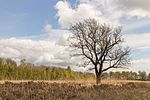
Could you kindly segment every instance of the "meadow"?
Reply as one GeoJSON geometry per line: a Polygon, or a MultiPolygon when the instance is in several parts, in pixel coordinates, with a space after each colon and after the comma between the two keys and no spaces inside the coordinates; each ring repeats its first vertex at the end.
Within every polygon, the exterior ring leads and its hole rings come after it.
{"type": "Polygon", "coordinates": [[[23,62],[19,65],[16,64],[16,62],[10,59],[0,59],[0,100],[86,100],[139,100],[150,100],[150,84],[149,77],[150,79],[150,74],[147,74],[143,71],[139,71],[138,73],[130,71],[114,72],[108,72],[103,74],[102,79],[103,79],[101,84],[96,86],[95,81],[95,75],[92,73],[86,73],[74,71],[69,66],[65,69],[56,67],[41,66],[37,66],[27,63],[23,62]]]}
{"type": "Polygon", "coordinates": [[[100,85],[96,85],[90,82],[92,82],[93,81],[87,82],[82,80],[82,81],[36,81],[20,81],[14,82],[4,81],[6,82],[0,84],[0,100],[86,100],[84,99],[89,100],[150,100],[150,82],[130,81],[121,81],[117,80],[105,81],[100,85]]]}

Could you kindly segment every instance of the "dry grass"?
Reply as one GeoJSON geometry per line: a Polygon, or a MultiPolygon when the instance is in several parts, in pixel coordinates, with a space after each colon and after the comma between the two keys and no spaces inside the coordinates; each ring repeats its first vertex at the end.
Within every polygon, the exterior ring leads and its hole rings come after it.
{"type": "MultiPolygon", "coordinates": [[[[39,82],[52,83],[77,83],[87,85],[92,84],[90,85],[94,85],[95,84],[95,80],[91,79],[90,80],[84,79],[80,80],[2,80],[1,79],[0,84],[4,84],[5,82],[18,83],[27,82],[25,83],[29,82],[33,81],[31,82],[37,82],[35,83],[39,82]]],[[[122,80],[112,79],[110,80],[102,80],[102,84],[113,84],[111,85],[120,84],[125,84],[130,82],[137,83],[149,83],[150,85],[150,81],[146,81],[132,80],[122,80]]]]}
{"type": "Polygon", "coordinates": [[[36,81],[22,80],[20,81],[10,81],[12,82],[5,81],[1,81],[0,88],[0,100],[150,100],[150,82],[133,81],[115,80],[103,80],[101,85],[94,85],[95,81],[93,80],[88,81],[88,80],[64,81],[63,80],[59,81],[36,81]]]}

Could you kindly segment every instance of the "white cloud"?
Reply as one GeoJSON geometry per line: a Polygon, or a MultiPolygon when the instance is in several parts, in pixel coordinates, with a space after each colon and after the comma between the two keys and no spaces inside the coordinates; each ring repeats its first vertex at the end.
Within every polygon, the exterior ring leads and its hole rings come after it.
{"type": "Polygon", "coordinates": [[[63,52],[65,48],[61,46],[55,44],[55,41],[42,40],[36,41],[29,39],[20,39],[14,38],[11,38],[7,39],[1,39],[0,42],[1,47],[0,45],[1,52],[0,55],[1,57],[5,57],[16,58],[23,59],[23,58],[27,59],[27,61],[34,63],[44,64],[45,62],[48,63],[52,61],[50,60],[54,60],[55,56],[57,56],[62,50],[63,52]]]}
{"type": "Polygon", "coordinates": [[[70,33],[63,33],[65,34],[61,34],[57,42],[55,42],[59,45],[64,46],[68,46],[68,41],[69,43],[68,39],[70,35],[70,33]]]}
{"type": "MultiPolygon", "coordinates": [[[[133,21],[131,20],[125,23],[124,23],[123,27],[123,31],[126,32],[131,31],[129,30],[133,31],[136,30],[134,31],[141,29],[150,25],[150,22],[147,18],[139,21],[137,20],[138,21],[133,21]],[[131,21],[133,22],[130,22],[131,21]]],[[[141,34],[142,34],[142,33],[141,32],[141,34]]]]}
{"type": "Polygon", "coordinates": [[[133,10],[139,8],[144,10],[148,12],[150,12],[150,5],[149,7],[150,1],[148,0],[118,0],[117,3],[121,5],[119,6],[122,7],[125,9],[133,10]]]}
{"type": "MultiPolygon", "coordinates": [[[[77,66],[75,65],[81,63],[82,60],[78,58],[72,58],[69,56],[71,52],[68,52],[67,43],[67,38],[69,35],[68,30],[56,29],[54,29],[50,23],[47,23],[44,27],[43,31],[47,33],[48,33],[49,37],[45,38],[48,40],[41,40],[23,39],[15,38],[1,39],[0,42],[0,50],[1,48],[0,56],[3,57],[8,57],[16,59],[21,59],[25,58],[29,62],[37,64],[53,65],[60,66],[77,66]]],[[[129,18],[134,17],[141,18],[150,17],[150,1],[148,0],[76,0],[80,2],[74,7],[73,7],[65,0],[63,1],[58,1],[55,7],[57,11],[57,13],[58,21],[61,26],[61,28],[67,28],[71,24],[83,19],[89,18],[89,17],[98,19],[99,21],[103,23],[104,22],[113,23],[118,25],[122,24],[120,20],[124,17],[128,17],[129,18]]],[[[150,47],[150,33],[145,33],[143,34],[126,34],[125,36],[125,40],[129,46],[135,49],[149,49],[150,47]]],[[[145,59],[140,59],[132,61],[133,65],[133,70],[137,70],[136,69],[138,65],[141,69],[146,69],[150,71],[150,69],[146,66],[150,66],[150,59],[145,59]],[[141,66],[145,66],[145,67],[141,67],[141,66]]],[[[141,22],[134,24],[130,24],[125,27],[127,29],[139,28],[143,26],[148,24],[147,21],[145,21],[141,23],[141,22]]],[[[74,69],[83,70],[88,70],[85,68],[80,68],[74,67],[74,69]]]]}
{"type": "Polygon", "coordinates": [[[74,23],[80,20],[91,17],[94,18],[99,19],[101,23],[106,22],[115,25],[122,25],[121,21],[124,17],[129,18],[137,17],[138,18],[150,18],[150,1],[148,0],[77,0],[78,3],[74,4],[77,6],[73,7],[65,0],[63,1],[58,1],[56,5],[57,15],[59,23],[63,29],[64,28],[68,27],[71,23],[74,23]]]}
{"type": "Polygon", "coordinates": [[[109,12],[111,14],[112,11],[112,14],[116,14],[116,11],[120,12],[121,16],[127,15],[133,17],[133,16],[142,17],[140,18],[145,17],[150,17],[150,0],[79,0],[81,4],[82,3],[86,3],[94,5],[98,7],[99,8],[103,8],[101,7],[102,5],[104,9],[100,9],[103,10],[104,12],[104,10],[109,12]]]}
{"type": "Polygon", "coordinates": [[[47,33],[51,33],[52,29],[52,25],[49,23],[47,23],[44,27],[43,31],[47,33]]]}
{"type": "MultiPolygon", "coordinates": [[[[81,63],[81,59],[77,58],[73,58],[70,56],[70,52],[68,51],[68,47],[67,47],[62,44],[60,45],[57,40],[53,41],[49,40],[37,40],[25,39],[13,38],[9,38],[7,39],[1,39],[0,42],[0,47],[1,51],[0,53],[0,57],[9,58],[15,59],[18,63],[18,60],[25,59],[29,62],[34,64],[43,65],[55,66],[62,67],[73,66],[73,69],[76,70],[78,69],[77,64],[79,64],[80,61],[81,63]]],[[[82,69],[83,68],[79,68],[79,70],[79,71],[84,71],[80,69],[82,69]]],[[[63,41],[65,40],[64,38],[63,41]]],[[[86,67],[85,70],[86,72],[86,67]]],[[[61,38],[63,38],[62,36],[61,38]]]]}
{"type": "MultiPolygon", "coordinates": [[[[116,6],[118,11],[119,8],[125,16],[126,15],[130,17],[135,17],[142,18],[149,17],[150,19],[150,8],[149,4],[150,6],[150,1],[148,0],[115,0],[115,5],[112,6],[116,6]]],[[[109,0],[107,1],[111,1],[113,0],[109,0]]]]}
{"type": "Polygon", "coordinates": [[[143,18],[150,17],[150,12],[148,12],[140,8],[136,8],[138,9],[132,10],[127,14],[131,17],[137,16],[135,17],[139,18],[143,18]]]}
{"type": "Polygon", "coordinates": [[[143,33],[139,34],[126,34],[125,37],[125,41],[130,48],[131,46],[132,51],[131,49],[131,64],[132,62],[130,70],[136,71],[143,70],[149,73],[150,71],[150,61],[149,57],[150,57],[149,53],[150,49],[150,33],[143,33]]]}
{"type": "Polygon", "coordinates": [[[142,34],[138,33],[140,34],[126,34],[125,37],[125,42],[131,47],[137,49],[141,49],[139,48],[143,49],[141,48],[145,49],[143,48],[149,48],[150,46],[150,33],[140,33],[142,34]]]}
{"type": "Polygon", "coordinates": [[[94,6],[86,3],[82,3],[78,5],[76,5],[78,6],[74,8],[72,7],[71,6],[67,1],[58,1],[55,7],[56,7],[57,13],[58,21],[62,28],[68,28],[71,24],[76,22],[80,20],[82,20],[88,18],[94,18],[100,20],[102,22],[108,21],[103,17],[101,16],[102,14],[100,10],[99,10],[94,6]]]}
{"type": "Polygon", "coordinates": [[[131,70],[136,71],[143,70],[149,73],[150,71],[150,59],[140,59],[138,60],[133,60],[132,63],[131,70]]]}
{"type": "Polygon", "coordinates": [[[120,9],[117,9],[118,5],[117,7],[117,2],[116,1],[118,0],[77,0],[82,4],[83,3],[93,5],[91,6],[97,7],[95,8],[102,12],[102,16],[106,18],[106,19],[110,19],[109,20],[114,22],[114,20],[117,21],[118,24],[118,20],[122,15],[122,13],[120,9]]]}
{"type": "MultiPolygon", "coordinates": [[[[60,38],[52,41],[53,40],[39,40],[23,39],[15,38],[1,39],[0,42],[0,50],[1,48],[0,56],[2,57],[6,57],[16,59],[17,63],[18,61],[18,59],[22,59],[25,58],[28,62],[36,64],[52,65],[59,66],[65,66],[65,67],[69,66],[73,66],[72,68],[75,70],[84,71],[88,71],[88,69],[87,68],[75,67],[82,63],[83,59],[81,58],[74,58],[70,57],[70,51],[68,51],[68,47],[66,45],[66,37],[69,35],[66,33],[67,34],[63,33],[65,34],[61,34],[60,38]]],[[[150,39],[150,35],[149,33],[145,33],[145,35],[141,34],[137,35],[138,34],[128,34],[125,39],[129,45],[130,47],[135,48],[145,49],[145,48],[149,49],[150,47],[150,42],[149,37],[150,39]]],[[[150,60],[141,58],[142,59],[134,60],[133,58],[131,69],[134,71],[146,69],[148,71],[150,71],[149,67],[147,66],[150,66],[150,60]]]]}
{"type": "MultiPolygon", "coordinates": [[[[58,21],[62,28],[64,28],[68,27],[71,23],[75,23],[77,21],[90,17],[95,18],[99,20],[100,18],[101,22],[110,22],[114,24],[112,25],[120,25],[125,24],[123,28],[123,29],[128,30],[138,29],[145,26],[149,25],[149,22],[148,21],[150,17],[150,1],[148,0],[77,0],[78,3],[75,4],[75,7],[71,6],[67,1],[58,1],[58,4],[57,2],[56,6],[58,21]],[[126,22],[122,23],[122,21],[125,17],[126,21],[130,21],[132,22],[126,22]],[[136,18],[136,22],[134,21],[132,21],[134,19],[135,20],[136,18]],[[90,13],[93,12],[95,13],[90,13]]],[[[150,39],[150,33],[142,33],[136,34],[125,34],[125,40],[128,45],[133,49],[135,50],[141,49],[142,51],[146,49],[147,49],[149,50],[150,46],[150,42],[149,37],[150,39]]],[[[137,62],[136,60],[136,64],[133,60],[134,63],[133,68],[135,71],[138,60],[137,62]]],[[[147,66],[145,65],[148,64],[148,61],[146,62],[145,62],[143,66],[147,66]]],[[[60,41],[63,41],[61,38],[60,41]]],[[[62,43],[64,42],[60,42],[58,43],[62,43]]]]}

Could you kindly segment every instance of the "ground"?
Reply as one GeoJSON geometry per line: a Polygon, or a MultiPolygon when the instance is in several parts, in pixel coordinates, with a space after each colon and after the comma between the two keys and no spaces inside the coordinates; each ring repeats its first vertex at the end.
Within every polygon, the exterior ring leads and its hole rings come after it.
{"type": "Polygon", "coordinates": [[[112,80],[108,80],[102,81],[102,84],[100,85],[96,85],[95,86],[94,81],[81,80],[75,81],[31,81],[27,80],[25,81],[1,81],[0,88],[0,100],[150,100],[150,82],[136,81],[130,81],[112,80]]]}

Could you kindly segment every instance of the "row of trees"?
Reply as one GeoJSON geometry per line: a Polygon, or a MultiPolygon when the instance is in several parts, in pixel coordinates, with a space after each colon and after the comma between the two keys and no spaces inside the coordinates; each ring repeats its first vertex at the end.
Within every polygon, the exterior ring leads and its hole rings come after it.
{"type": "MultiPolygon", "coordinates": [[[[85,73],[77,72],[73,71],[69,66],[67,69],[52,67],[40,66],[36,66],[32,64],[26,63],[25,60],[21,60],[21,63],[18,67],[16,63],[16,62],[10,59],[6,59],[0,58],[0,80],[56,80],[79,79],[94,79],[94,74],[90,73],[85,73]]],[[[138,73],[130,71],[124,71],[120,72],[106,72],[102,74],[102,78],[105,79],[114,79],[131,80],[150,80],[150,73],[148,74],[144,71],[139,71],[138,73]]]]}
{"type": "Polygon", "coordinates": [[[102,78],[105,79],[115,79],[130,80],[139,80],[146,81],[146,80],[150,81],[150,73],[148,74],[144,71],[133,72],[131,71],[124,71],[120,72],[110,72],[108,73],[106,72],[102,74],[102,78]]]}
{"type": "Polygon", "coordinates": [[[16,63],[16,62],[10,59],[4,59],[0,58],[0,80],[53,80],[70,79],[87,79],[92,78],[95,76],[92,74],[88,73],[84,73],[72,71],[70,67],[69,67],[66,69],[53,67],[41,66],[36,66],[32,64],[26,63],[25,60],[21,60],[21,63],[18,67],[16,63]]]}

